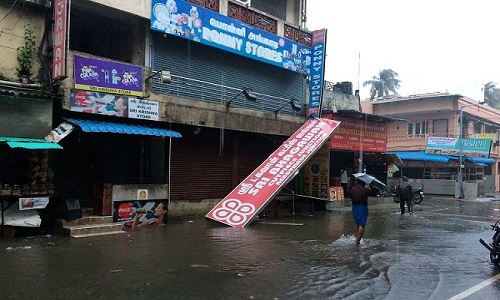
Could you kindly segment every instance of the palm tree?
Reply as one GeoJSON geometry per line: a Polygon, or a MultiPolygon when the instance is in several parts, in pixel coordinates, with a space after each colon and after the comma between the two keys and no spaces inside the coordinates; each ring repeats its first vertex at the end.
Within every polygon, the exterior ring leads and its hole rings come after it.
{"type": "Polygon", "coordinates": [[[497,107],[499,103],[499,99],[497,98],[498,90],[495,83],[491,81],[484,85],[484,90],[483,88],[484,95],[484,99],[483,99],[489,106],[493,107],[497,107]]]}
{"type": "Polygon", "coordinates": [[[370,99],[372,100],[376,97],[382,97],[388,95],[390,91],[395,95],[397,94],[396,90],[400,87],[401,80],[397,79],[398,73],[391,69],[385,69],[379,72],[379,76],[373,76],[371,80],[365,81],[362,87],[371,86],[370,91],[370,99]]]}

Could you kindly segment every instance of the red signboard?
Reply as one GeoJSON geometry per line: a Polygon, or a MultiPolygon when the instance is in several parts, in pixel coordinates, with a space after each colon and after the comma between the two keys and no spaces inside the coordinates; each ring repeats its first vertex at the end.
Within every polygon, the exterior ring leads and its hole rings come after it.
{"type": "Polygon", "coordinates": [[[243,227],[249,224],[254,218],[258,214],[280,189],[290,181],[296,173],[330,136],[340,123],[339,121],[315,118],[311,118],[274,152],[255,170],[230,193],[207,214],[206,218],[214,220],[233,227],[243,227]]]}
{"type": "Polygon", "coordinates": [[[335,115],[336,116],[329,115],[324,118],[332,118],[341,121],[341,124],[330,139],[330,149],[335,150],[363,151],[368,152],[385,153],[387,148],[387,128],[385,123],[379,123],[367,121],[360,119],[351,118],[335,115]]]}
{"type": "Polygon", "coordinates": [[[55,0],[53,5],[54,5],[53,46],[53,52],[52,79],[53,81],[67,77],[66,75],[67,69],[66,71],[67,52],[68,12],[69,0],[55,0]]]}

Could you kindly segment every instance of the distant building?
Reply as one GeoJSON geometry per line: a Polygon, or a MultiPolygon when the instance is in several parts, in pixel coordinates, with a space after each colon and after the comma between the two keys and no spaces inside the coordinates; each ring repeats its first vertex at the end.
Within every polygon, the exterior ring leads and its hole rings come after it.
{"type": "Polygon", "coordinates": [[[476,156],[476,152],[462,152],[464,183],[465,196],[475,196],[499,190],[498,164],[500,156],[500,151],[498,133],[500,126],[500,111],[466,97],[457,94],[441,93],[431,93],[407,96],[393,96],[363,101],[361,103],[363,112],[406,119],[408,122],[394,122],[389,125],[387,151],[397,153],[404,162],[400,167],[400,173],[395,174],[395,178],[404,174],[412,179],[416,185],[423,185],[425,192],[432,194],[458,195],[458,179],[460,160],[459,151],[454,150],[436,151],[440,154],[426,152],[430,137],[437,137],[458,138],[462,131],[462,137],[469,139],[489,140],[491,145],[488,155],[482,153],[476,156]],[[460,130],[460,117],[462,111],[463,126],[460,130]]]}

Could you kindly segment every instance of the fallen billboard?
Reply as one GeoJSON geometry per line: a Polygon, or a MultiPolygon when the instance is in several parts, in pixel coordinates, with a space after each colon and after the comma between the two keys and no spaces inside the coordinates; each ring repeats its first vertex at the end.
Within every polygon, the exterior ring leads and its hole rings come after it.
{"type": "Polygon", "coordinates": [[[294,176],[297,172],[320,148],[323,143],[328,140],[340,123],[339,121],[317,118],[311,118],[306,122],[256,169],[234,189],[204,217],[234,227],[244,227],[251,223],[255,218],[273,198],[294,176]]]}

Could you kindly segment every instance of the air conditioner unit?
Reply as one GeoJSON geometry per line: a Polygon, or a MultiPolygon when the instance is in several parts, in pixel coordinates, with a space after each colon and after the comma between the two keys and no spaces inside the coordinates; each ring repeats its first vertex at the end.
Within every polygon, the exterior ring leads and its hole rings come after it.
{"type": "Polygon", "coordinates": [[[248,7],[251,6],[251,0],[233,0],[237,3],[248,7]]]}

